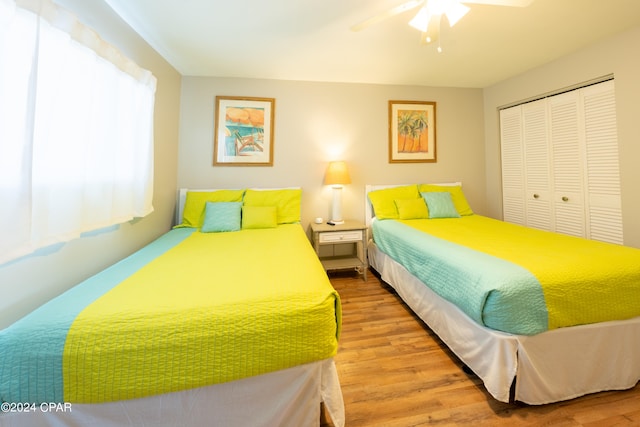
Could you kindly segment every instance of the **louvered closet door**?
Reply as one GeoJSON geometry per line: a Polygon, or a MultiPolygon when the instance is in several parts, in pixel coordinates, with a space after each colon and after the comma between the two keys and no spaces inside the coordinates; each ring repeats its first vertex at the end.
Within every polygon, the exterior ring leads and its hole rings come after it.
{"type": "Polygon", "coordinates": [[[555,214],[555,231],[563,233],[582,237],[586,235],[585,222],[585,212],[583,192],[584,186],[583,164],[584,142],[584,123],[580,105],[580,93],[577,89],[566,93],[548,98],[550,121],[551,158],[553,181],[553,198],[555,214]]]}
{"type": "Polygon", "coordinates": [[[588,209],[587,236],[592,239],[621,244],[623,243],[623,236],[618,148],[614,81],[610,81],[591,86],[583,89],[584,114],[586,146],[586,188],[588,209]]]}
{"type": "Polygon", "coordinates": [[[550,159],[548,139],[548,124],[546,100],[540,100],[522,105],[522,128],[525,162],[524,166],[525,178],[526,224],[531,227],[548,230],[554,229],[554,220],[550,176],[550,159]]]}
{"type": "Polygon", "coordinates": [[[623,237],[614,81],[610,80],[532,102],[500,110],[504,220],[537,228],[614,243],[623,244],[623,237]]]}
{"type": "Polygon", "coordinates": [[[520,224],[525,224],[525,202],[524,197],[525,179],[523,171],[524,169],[524,159],[521,128],[522,124],[521,110],[518,106],[500,111],[501,147],[502,173],[503,201],[503,217],[504,221],[520,224]]]}

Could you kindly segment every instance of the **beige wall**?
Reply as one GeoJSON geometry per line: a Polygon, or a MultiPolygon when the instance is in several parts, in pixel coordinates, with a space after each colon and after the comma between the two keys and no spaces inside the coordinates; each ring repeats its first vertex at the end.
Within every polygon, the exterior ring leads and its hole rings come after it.
{"type": "Polygon", "coordinates": [[[158,79],[155,110],[155,149],[154,212],[143,219],[72,241],[62,246],[48,249],[5,265],[0,265],[0,328],[6,326],[60,293],[138,249],[169,229],[173,217],[176,189],[180,84],[180,75],[112,12],[101,0],[55,0],[58,4],[75,13],[81,21],[97,30],[105,40],[116,46],[143,67],[151,70],[158,79]]]}
{"type": "Polygon", "coordinates": [[[462,181],[470,203],[479,212],[484,212],[484,153],[482,105],[482,90],[470,89],[300,82],[269,80],[184,77],[182,87],[178,183],[181,187],[212,188],[301,186],[303,190],[302,219],[304,228],[315,217],[329,218],[331,206],[331,189],[322,184],[327,162],[340,159],[347,161],[353,181],[343,189],[343,217],[364,220],[364,184],[462,181]],[[212,167],[213,150],[214,108],[216,95],[267,97],[276,99],[273,167],[212,167]],[[419,100],[436,102],[437,129],[437,163],[388,164],[388,100],[419,100]]]}
{"type": "Polygon", "coordinates": [[[615,79],[622,193],[623,223],[625,245],[640,247],[640,174],[640,127],[638,123],[640,116],[640,58],[637,51],[640,44],[640,26],[631,30],[548,64],[488,88],[484,89],[484,128],[486,143],[487,213],[499,219],[502,215],[501,194],[499,125],[498,107],[596,78],[613,73],[615,79]]]}

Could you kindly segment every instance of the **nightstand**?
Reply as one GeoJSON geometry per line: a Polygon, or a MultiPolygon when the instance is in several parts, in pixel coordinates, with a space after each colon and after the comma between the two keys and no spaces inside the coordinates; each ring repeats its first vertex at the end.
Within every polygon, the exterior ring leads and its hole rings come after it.
{"type": "Polygon", "coordinates": [[[316,252],[326,271],[333,270],[354,268],[363,274],[363,279],[367,281],[367,271],[368,265],[366,255],[367,233],[367,228],[365,224],[357,221],[346,220],[344,223],[332,226],[325,223],[318,224],[314,223],[311,224],[313,244],[316,252]]]}

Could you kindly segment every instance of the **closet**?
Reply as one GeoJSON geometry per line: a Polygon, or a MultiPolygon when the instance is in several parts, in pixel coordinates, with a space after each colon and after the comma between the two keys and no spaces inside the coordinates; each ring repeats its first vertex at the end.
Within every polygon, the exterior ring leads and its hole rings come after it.
{"type": "Polygon", "coordinates": [[[623,238],[614,80],[605,81],[502,109],[500,113],[503,201],[503,217],[506,221],[546,230],[603,241],[622,244],[623,238]]]}

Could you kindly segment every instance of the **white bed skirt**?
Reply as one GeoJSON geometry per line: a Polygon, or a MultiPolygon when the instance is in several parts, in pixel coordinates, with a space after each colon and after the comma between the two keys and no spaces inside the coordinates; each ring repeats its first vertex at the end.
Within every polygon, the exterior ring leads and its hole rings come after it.
{"type": "Polygon", "coordinates": [[[35,412],[26,413],[8,412],[0,413],[0,427],[76,426],[150,426],[215,426],[226,427],[319,426],[322,401],[336,427],[343,427],[345,421],[344,404],[335,364],[333,358],[237,381],[138,399],[99,404],[72,404],[69,408],[49,409],[41,410],[39,404],[35,412]]]}
{"type": "Polygon", "coordinates": [[[370,243],[368,250],[370,264],[407,304],[475,374],[480,377],[489,393],[500,401],[508,403],[511,399],[529,404],[543,404],[570,399],[598,391],[630,389],[640,381],[640,317],[624,321],[616,321],[558,329],[532,336],[513,335],[489,329],[477,324],[453,304],[440,297],[403,267],[377,248],[374,243],[370,243]],[[515,380],[513,396],[509,393],[515,380]]]}

